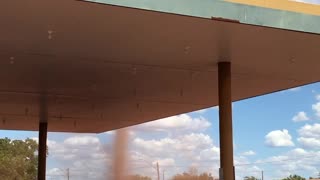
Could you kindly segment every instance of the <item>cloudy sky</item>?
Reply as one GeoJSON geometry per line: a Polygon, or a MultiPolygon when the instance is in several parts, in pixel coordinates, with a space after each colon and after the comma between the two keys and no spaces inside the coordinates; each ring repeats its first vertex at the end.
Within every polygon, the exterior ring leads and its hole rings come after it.
{"type": "MultiPolygon", "coordinates": [[[[317,175],[320,167],[320,83],[288,90],[238,102],[233,103],[234,141],[234,156],[236,168],[236,175],[238,180],[247,175],[260,176],[263,170],[266,179],[278,179],[293,173],[308,177],[317,175]]],[[[159,162],[161,172],[168,178],[174,174],[186,171],[191,167],[197,167],[199,172],[209,172],[217,176],[219,165],[218,107],[211,108],[168,118],[128,128],[130,136],[129,141],[129,152],[130,156],[129,163],[131,167],[130,172],[147,175],[152,177],[156,177],[155,163],[159,162]]],[[[71,179],[88,179],[99,180],[108,176],[112,167],[113,140],[115,136],[115,132],[107,132],[100,134],[83,134],[49,133],[48,140],[49,152],[47,172],[49,179],[64,179],[68,167],[70,170],[71,179]]],[[[8,136],[15,139],[36,138],[38,132],[8,131],[0,131],[0,137],[8,136]]]]}

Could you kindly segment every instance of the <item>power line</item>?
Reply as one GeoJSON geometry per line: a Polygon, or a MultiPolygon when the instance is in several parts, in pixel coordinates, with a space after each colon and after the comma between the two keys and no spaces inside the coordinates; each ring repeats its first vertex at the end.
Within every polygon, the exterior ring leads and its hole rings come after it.
{"type": "MultiPolygon", "coordinates": [[[[236,168],[238,166],[243,166],[254,165],[261,164],[278,163],[291,161],[304,159],[313,158],[315,157],[313,156],[304,156],[306,157],[296,158],[290,158],[282,160],[277,160],[269,161],[259,162],[247,163],[239,164],[235,164],[236,168]]],[[[161,165],[164,167],[190,167],[190,165],[161,165]]],[[[211,163],[216,161],[216,160],[214,161],[196,161],[199,163],[211,163]]],[[[200,166],[196,166],[199,167],[212,167],[212,165],[198,165],[200,166]]],[[[136,167],[139,168],[147,168],[147,166],[143,166],[141,167],[136,167]]],[[[134,169],[136,169],[135,167],[134,169]]]]}
{"type": "Polygon", "coordinates": [[[313,156],[304,156],[306,157],[296,158],[290,158],[282,160],[267,161],[261,162],[256,162],[250,163],[238,164],[234,166],[243,166],[250,165],[261,164],[276,163],[291,161],[304,159],[313,158],[315,157],[313,156]]]}

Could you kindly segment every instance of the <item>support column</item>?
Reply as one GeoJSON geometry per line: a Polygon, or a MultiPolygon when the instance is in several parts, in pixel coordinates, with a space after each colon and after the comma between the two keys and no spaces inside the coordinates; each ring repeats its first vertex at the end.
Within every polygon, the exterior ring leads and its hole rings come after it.
{"type": "Polygon", "coordinates": [[[232,109],[231,86],[231,62],[218,62],[218,77],[219,99],[219,117],[220,139],[220,180],[235,180],[234,168],[233,159],[233,139],[232,116],[232,109]]]}
{"type": "Polygon", "coordinates": [[[47,122],[40,122],[39,125],[39,137],[38,154],[38,180],[45,180],[46,178],[46,164],[47,146],[47,122]]]}
{"type": "Polygon", "coordinates": [[[47,129],[48,125],[47,121],[48,117],[47,106],[46,96],[44,94],[40,99],[40,104],[39,108],[40,112],[39,117],[39,133],[38,156],[38,180],[45,180],[46,178],[46,166],[47,146],[47,129]]]}

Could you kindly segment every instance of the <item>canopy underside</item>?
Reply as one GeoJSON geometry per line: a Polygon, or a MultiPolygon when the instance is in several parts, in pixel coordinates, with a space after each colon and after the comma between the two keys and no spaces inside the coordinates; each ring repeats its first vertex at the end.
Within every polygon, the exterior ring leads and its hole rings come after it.
{"type": "Polygon", "coordinates": [[[48,113],[48,130],[64,132],[102,132],[214,106],[218,104],[217,62],[229,60],[232,64],[232,100],[236,101],[318,81],[319,79],[320,36],[312,34],[206,19],[106,5],[69,0],[30,0],[26,1],[14,0],[6,0],[0,3],[0,59],[0,129],[31,130],[38,130],[40,98],[45,96],[48,113]]]}

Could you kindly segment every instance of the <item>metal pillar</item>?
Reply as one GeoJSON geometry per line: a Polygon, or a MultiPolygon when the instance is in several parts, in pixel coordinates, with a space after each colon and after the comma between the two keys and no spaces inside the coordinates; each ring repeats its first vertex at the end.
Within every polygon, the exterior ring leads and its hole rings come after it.
{"type": "Polygon", "coordinates": [[[233,159],[233,145],[232,112],[231,86],[231,62],[218,62],[218,77],[219,99],[219,117],[220,139],[220,180],[235,180],[234,168],[233,159]]]}
{"type": "Polygon", "coordinates": [[[39,137],[38,154],[38,180],[45,180],[46,178],[46,164],[47,146],[47,122],[40,122],[39,125],[39,137]]]}
{"type": "Polygon", "coordinates": [[[48,116],[47,107],[46,96],[44,95],[40,97],[39,110],[40,111],[39,118],[39,133],[38,156],[38,180],[45,180],[46,178],[46,166],[47,146],[47,126],[48,128],[47,120],[48,116]]]}

